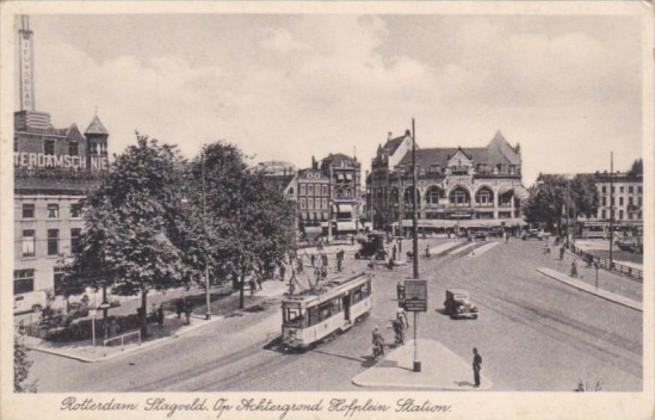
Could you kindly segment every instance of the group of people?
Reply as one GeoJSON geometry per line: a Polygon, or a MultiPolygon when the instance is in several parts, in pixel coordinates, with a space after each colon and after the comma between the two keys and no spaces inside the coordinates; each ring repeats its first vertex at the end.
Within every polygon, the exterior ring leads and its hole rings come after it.
{"type": "MultiPolygon", "coordinates": [[[[406,331],[409,327],[409,323],[406,312],[403,308],[399,307],[396,312],[395,318],[391,321],[395,336],[394,345],[404,345],[405,341],[406,331]]],[[[373,330],[372,335],[373,353],[375,358],[376,357],[383,355],[384,351],[385,341],[377,325],[373,330]]]]}
{"type": "MultiPolygon", "coordinates": [[[[405,310],[399,307],[396,313],[396,316],[392,323],[395,334],[395,345],[405,345],[405,331],[409,328],[409,324],[405,310]]],[[[372,332],[373,358],[377,360],[380,357],[384,355],[385,340],[377,325],[372,332]]],[[[480,375],[482,362],[482,358],[477,348],[472,349],[473,354],[472,369],[473,371],[474,387],[478,388],[481,382],[480,375]]]]}

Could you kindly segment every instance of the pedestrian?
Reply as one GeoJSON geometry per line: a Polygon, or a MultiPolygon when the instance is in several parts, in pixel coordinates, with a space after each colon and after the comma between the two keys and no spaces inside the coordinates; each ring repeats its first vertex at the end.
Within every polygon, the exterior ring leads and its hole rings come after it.
{"type": "Polygon", "coordinates": [[[192,304],[190,300],[185,300],[185,305],[184,309],[186,321],[186,325],[190,325],[190,320],[192,309],[192,304]]]}
{"type": "MultiPolygon", "coordinates": [[[[398,307],[396,312],[396,316],[402,323],[404,328],[409,328],[409,323],[406,311],[402,307],[398,307]]],[[[404,295],[404,290],[403,293],[404,295]]]]}
{"type": "Polygon", "coordinates": [[[474,384],[476,388],[480,386],[480,373],[482,361],[482,359],[478,351],[474,346],[473,351],[474,356],[473,361],[474,384]]]}
{"type": "Polygon", "coordinates": [[[431,256],[431,254],[429,244],[426,244],[425,250],[425,254],[426,258],[430,258],[431,256]]]}
{"type": "Polygon", "coordinates": [[[392,259],[395,260],[396,258],[397,248],[395,243],[392,248],[392,259]]]}
{"type": "Polygon", "coordinates": [[[310,262],[312,267],[315,267],[315,259],[316,257],[314,253],[313,252],[310,256],[310,262]]]}
{"type": "Polygon", "coordinates": [[[286,267],[283,261],[279,266],[280,280],[281,281],[283,282],[285,280],[286,268],[286,267]]]}
{"type": "Polygon", "coordinates": [[[114,317],[111,321],[110,324],[109,331],[110,337],[114,337],[120,333],[120,326],[114,317]]]}
{"type": "Polygon", "coordinates": [[[578,277],[577,263],[576,258],[574,258],[571,264],[571,269],[570,276],[573,277],[578,277]]]}
{"type": "Polygon", "coordinates": [[[550,247],[548,242],[546,241],[545,240],[544,247],[544,251],[543,249],[544,255],[550,254],[550,247]]]}
{"type": "Polygon", "coordinates": [[[559,250],[559,259],[562,260],[563,260],[565,252],[565,248],[563,244],[561,244],[559,250]]]}
{"type": "Polygon", "coordinates": [[[163,303],[160,303],[159,307],[157,311],[157,318],[158,324],[160,328],[163,328],[164,320],[164,312],[163,303]]]}
{"type": "Polygon", "coordinates": [[[399,238],[397,242],[398,242],[398,252],[401,253],[402,251],[402,238],[399,238]]]}
{"type": "Polygon", "coordinates": [[[150,315],[150,321],[154,323],[158,322],[157,321],[157,308],[155,303],[153,303],[150,315]]]}
{"type": "Polygon", "coordinates": [[[327,253],[324,252],[322,255],[323,265],[327,272],[328,262],[328,257],[327,253]]]}
{"type": "Polygon", "coordinates": [[[505,243],[509,243],[510,237],[510,236],[509,232],[505,232],[505,243]]]}
{"type": "Polygon", "coordinates": [[[355,241],[355,237],[353,234],[350,239],[351,239],[351,246],[354,245],[355,241]]]}
{"type": "Polygon", "coordinates": [[[372,335],[372,342],[374,349],[374,356],[376,357],[379,355],[384,355],[384,339],[381,334],[378,327],[377,326],[373,328],[372,335]]]}
{"type": "Polygon", "coordinates": [[[181,317],[181,315],[184,311],[185,304],[184,299],[182,296],[181,298],[177,299],[176,304],[176,311],[178,319],[182,318],[181,317]]]}
{"type": "Polygon", "coordinates": [[[262,277],[259,275],[257,275],[256,278],[257,285],[257,289],[258,291],[262,291],[263,290],[262,283],[262,277]]]}
{"type": "Polygon", "coordinates": [[[302,273],[304,269],[304,265],[303,256],[304,255],[300,254],[297,257],[296,263],[297,265],[297,270],[295,270],[299,273],[302,273]]]}
{"type": "Polygon", "coordinates": [[[250,296],[254,296],[256,291],[256,284],[254,279],[252,277],[251,279],[249,279],[250,296]]]}

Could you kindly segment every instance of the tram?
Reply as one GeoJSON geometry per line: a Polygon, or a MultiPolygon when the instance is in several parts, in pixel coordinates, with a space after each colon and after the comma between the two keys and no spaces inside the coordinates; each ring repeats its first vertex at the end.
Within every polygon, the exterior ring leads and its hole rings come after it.
{"type": "Polygon", "coordinates": [[[372,307],[371,274],[360,273],[354,276],[334,279],[322,285],[321,289],[316,291],[307,291],[300,294],[286,295],[282,302],[282,340],[284,347],[299,350],[305,349],[324,339],[329,336],[347,331],[356,323],[368,316],[372,307]]]}

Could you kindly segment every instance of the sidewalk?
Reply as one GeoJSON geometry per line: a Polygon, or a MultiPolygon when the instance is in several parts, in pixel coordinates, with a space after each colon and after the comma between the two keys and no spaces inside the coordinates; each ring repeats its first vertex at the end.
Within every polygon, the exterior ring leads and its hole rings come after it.
{"type": "Polygon", "coordinates": [[[446,252],[452,249],[462,243],[461,241],[451,241],[439,245],[435,247],[431,247],[429,252],[433,255],[438,255],[446,252]]]}
{"type": "Polygon", "coordinates": [[[479,388],[473,387],[473,374],[471,364],[444,346],[440,342],[428,339],[418,339],[419,357],[422,364],[421,372],[413,372],[414,341],[412,340],[392,351],[377,364],[354,377],[351,382],[358,386],[376,388],[396,388],[420,390],[458,391],[489,390],[493,385],[490,379],[481,374],[481,384],[479,388]]]}
{"type": "Polygon", "coordinates": [[[184,318],[178,319],[176,313],[169,313],[165,318],[164,326],[160,327],[155,324],[149,324],[149,336],[147,340],[141,343],[135,341],[135,337],[122,348],[119,340],[117,345],[103,346],[103,339],[96,339],[96,346],[93,347],[91,339],[72,343],[63,343],[47,341],[33,337],[24,337],[26,346],[33,350],[89,363],[105,360],[153,347],[224,319],[236,313],[261,308],[269,304],[272,299],[282,296],[287,290],[286,283],[271,280],[262,283],[263,290],[252,296],[246,293],[244,309],[237,309],[239,295],[238,292],[224,298],[212,302],[212,319],[204,320],[205,306],[195,307],[189,325],[185,325],[184,318]]]}
{"type": "MultiPolygon", "coordinates": [[[[568,277],[573,259],[576,258],[579,276],[577,280],[590,286],[595,289],[596,285],[596,270],[592,267],[587,267],[587,265],[580,257],[569,252],[566,252],[563,260],[559,260],[557,247],[551,247],[552,251],[551,254],[543,254],[543,250],[541,250],[541,260],[539,266],[551,269],[568,277]]],[[[643,298],[643,282],[639,280],[620,275],[603,269],[598,269],[598,288],[617,295],[622,296],[635,301],[641,301],[643,298]]]]}
{"type": "Polygon", "coordinates": [[[605,299],[639,311],[643,311],[642,303],[608,291],[602,289],[598,289],[584,282],[551,269],[540,267],[542,268],[537,268],[537,271],[556,280],[578,289],[605,299]]]}

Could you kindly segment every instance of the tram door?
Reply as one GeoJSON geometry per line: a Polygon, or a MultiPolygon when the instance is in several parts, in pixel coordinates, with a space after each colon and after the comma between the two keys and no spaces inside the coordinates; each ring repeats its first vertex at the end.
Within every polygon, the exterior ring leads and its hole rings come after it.
{"type": "Polygon", "coordinates": [[[346,321],[350,321],[350,311],[351,307],[350,298],[350,294],[347,294],[342,297],[342,303],[344,310],[344,316],[346,321]]]}

